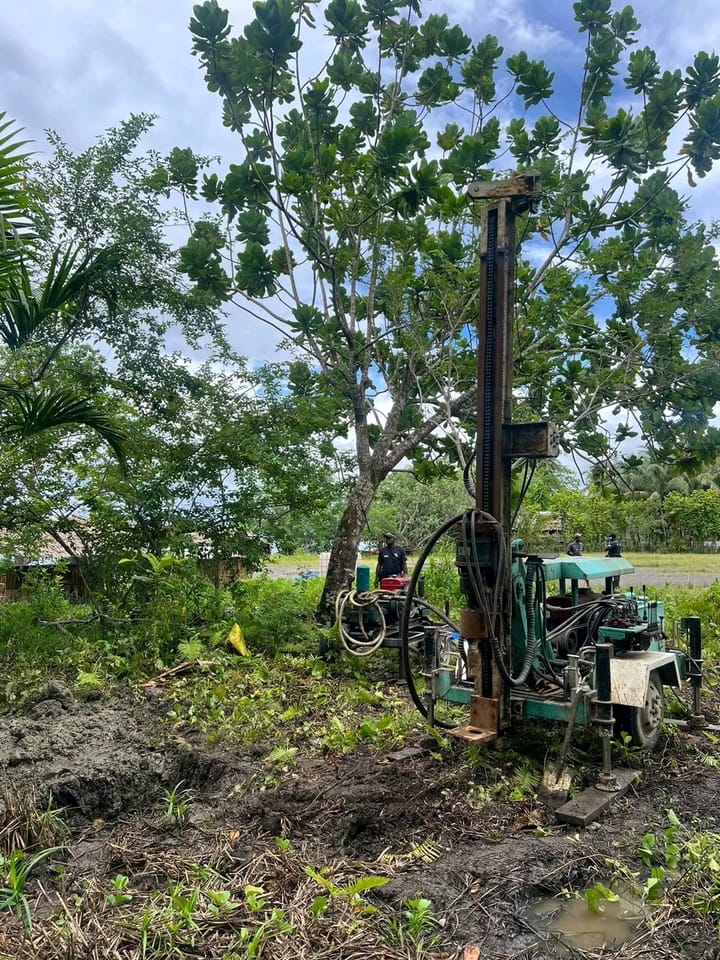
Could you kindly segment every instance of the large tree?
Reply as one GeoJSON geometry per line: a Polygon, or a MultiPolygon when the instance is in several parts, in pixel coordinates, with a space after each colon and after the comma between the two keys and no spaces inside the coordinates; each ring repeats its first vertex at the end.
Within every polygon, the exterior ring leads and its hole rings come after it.
{"type": "Polygon", "coordinates": [[[140,114],[109,130],[82,152],[71,151],[58,134],[50,134],[52,154],[25,174],[28,196],[38,198],[27,231],[37,239],[36,255],[20,287],[0,302],[0,337],[8,342],[8,350],[0,354],[0,429],[23,429],[28,438],[21,448],[0,449],[0,523],[25,545],[38,542],[38,531],[48,531],[71,549],[81,539],[93,572],[105,588],[112,583],[119,556],[133,550],[187,549],[201,537],[217,558],[242,553],[249,567],[258,561],[262,544],[285,537],[294,520],[312,504],[321,510],[334,494],[335,449],[324,441],[327,418],[314,398],[290,397],[283,387],[287,374],[281,364],[252,369],[231,347],[223,333],[222,311],[203,292],[193,289],[179,269],[179,255],[169,238],[180,214],[162,200],[152,182],[157,158],[141,148],[153,118],[140,114]],[[130,451],[126,472],[111,463],[103,447],[87,434],[67,436],[60,445],[47,436],[30,437],[28,414],[19,426],[9,416],[24,400],[17,377],[34,379],[51,367],[54,404],[50,408],[46,389],[26,412],[40,418],[97,414],[92,423],[109,442],[115,437],[94,408],[101,401],[124,430],[130,451]],[[102,255],[60,257],[52,252],[58,243],[73,250],[102,248],[102,255]],[[3,361],[15,375],[13,390],[2,391],[3,361]],[[37,302],[31,290],[39,281],[43,301],[37,302]],[[83,408],[77,396],[90,398],[83,408]]]}
{"type": "MultiPolygon", "coordinates": [[[[254,4],[254,18],[235,35],[216,0],[194,7],[192,42],[210,90],[222,99],[223,121],[238,137],[237,155],[225,173],[206,172],[199,190],[218,214],[196,218],[183,253],[184,268],[202,292],[280,330],[298,358],[290,388],[332,404],[338,436],[353,436],[357,471],[334,542],[324,605],[352,574],[358,540],[379,483],[404,459],[459,452],[449,426],[467,416],[473,397],[478,211],[463,196],[468,181],[497,177],[512,167],[542,174],[543,206],[518,224],[523,257],[518,270],[516,349],[518,415],[528,419],[549,416],[561,423],[565,445],[599,457],[632,433],[652,434],[658,446],[679,442],[702,446],[720,386],[717,362],[718,270],[707,229],[687,223],[687,205],[674,186],[679,173],[704,177],[720,154],[720,60],[700,52],[684,72],[663,70],[651,48],[636,46],[639,27],[630,6],[614,12],[610,0],[579,0],[573,8],[581,45],[570,77],[567,58],[553,66],[515,50],[508,57],[496,36],[472,37],[442,14],[422,15],[419,0],[334,0],[321,4],[304,0],[268,0],[254,4]],[[610,407],[620,418],[615,437],[596,430],[610,407]]],[[[175,150],[157,180],[190,200],[197,192],[200,165],[189,151],[175,150]]]]}

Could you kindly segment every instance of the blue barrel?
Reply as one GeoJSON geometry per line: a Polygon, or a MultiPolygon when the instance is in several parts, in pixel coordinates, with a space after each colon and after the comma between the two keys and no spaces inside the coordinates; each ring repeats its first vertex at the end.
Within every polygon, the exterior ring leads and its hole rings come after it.
{"type": "Polygon", "coordinates": [[[360,592],[365,592],[370,590],[370,566],[358,566],[356,570],[356,589],[360,592]]]}

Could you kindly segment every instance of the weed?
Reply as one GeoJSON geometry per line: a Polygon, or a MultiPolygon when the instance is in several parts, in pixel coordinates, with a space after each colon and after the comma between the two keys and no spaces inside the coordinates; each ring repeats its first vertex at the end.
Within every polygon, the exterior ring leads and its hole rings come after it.
{"type": "Polygon", "coordinates": [[[212,916],[220,916],[229,913],[241,905],[237,902],[232,900],[230,892],[223,890],[218,891],[209,889],[204,892],[210,902],[209,909],[212,916]]]}
{"type": "Polygon", "coordinates": [[[179,827],[183,826],[187,820],[189,809],[193,799],[192,793],[188,790],[183,788],[184,781],[180,781],[175,787],[166,791],[164,797],[166,807],[165,814],[165,818],[167,822],[179,827]]]}
{"type": "Polygon", "coordinates": [[[47,857],[60,850],[62,847],[50,847],[30,855],[21,850],[14,850],[6,856],[0,856],[0,909],[12,909],[22,921],[26,930],[31,932],[32,926],[32,919],[29,905],[25,892],[26,883],[30,874],[37,864],[47,857]]]}
{"type": "Polygon", "coordinates": [[[242,928],[239,936],[229,952],[225,955],[225,960],[253,960],[261,956],[265,944],[271,937],[293,933],[293,926],[285,918],[283,911],[275,907],[268,918],[253,931],[247,927],[242,928]],[[239,947],[243,951],[240,953],[232,952],[239,947]]]}
{"type": "Polygon", "coordinates": [[[86,691],[94,690],[98,690],[102,688],[105,681],[98,673],[91,671],[78,670],[76,682],[79,689],[86,691]]]}
{"type": "Polygon", "coordinates": [[[112,906],[120,906],[131,902],[133,898],[132,894],[126,892],[129,882],[129,877],[118,873],[111,882],[111,891],[105,894],[105,898],[107,903],[112,906]]]}
{"type": "Polygon", "coordinates": [[[0,809],[4,812],[0,826],[0,853],[8,854],[17,849],[24,849],[39,846],[44,847],[51,846],[70,832],[62,816],[63,808],[55,808],[51,797],[43,808],[37,807],[35,797],[32,792],[22,796],[15,790],[8,788],[1,797],[0,809]]]}
{"type": "Polygon", "coordinates": [[[403,915],[405,919],[405,929],[412,940],[417,940],[426,930],[437,927],[437,921],[432,912],[432,904],[430,900],[425,898],[417,898],[403,901],[403,915]]]}
{"type": "Polygon", "coordinates": [[[265,907],[267,894],[263,888],[255,885],[246,885],[244,889],[244,894],[245,902],[249,910],[253,913],[260,913],[265,907]]]}
{"type": "MultiPolygon", "coordinates": [[[[402,901],[402,919],[393,918],[389,921],[389,940],[405,948],[414,948],[413,952],[417,955],[421,953],[426,941],[426,934],[439,928],[439,922],[432,912],[432,903],[429,899],[419,897],[402,901]]],[[[439,934],[429,937],[429,946],[434,945],[439,938],[439,934]]]]}
{"type": "Polygon", "coordinates": [[[292,847],[291,841],[282,837],[275,837],[274,839],[278,850],[282,853],[289,855],[293,855],[294,851],[292,847]]]}
{"type": "Polygon", "coordinates": [[[390,882],[390,878],[374,875],[358,878],[345,885],[337,885],[328,875],[326,867],[319,871],[309,865],[305,869],[306,874],[324,888],[331,898],[339,898],[346,899],[357,913],[363,915],[377,913],[377,908],[367,903],[363,895],[368,891],[385,885],[390,882]]]}
{"type": "Polygon", "coordinates": [[[612,902],[618,902],[619,896],[610,888],[598,881],[591,887],[585,889],[584,894],[588,909],[594,913],[604,913],[605,903],[612,902]]]}

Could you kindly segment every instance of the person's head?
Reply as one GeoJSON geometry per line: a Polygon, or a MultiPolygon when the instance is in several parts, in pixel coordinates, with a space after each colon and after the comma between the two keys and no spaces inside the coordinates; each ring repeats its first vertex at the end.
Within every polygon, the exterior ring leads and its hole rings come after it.
{"type": "Polygon", "coordinates": [[[386,545],[391,546],[395,543],[395,538],[394,534],[390,533],[385,533],[384,538],[386,545]]]}
{"type": "Polygon", "coordinates": [[[611,540],[615,540],[617,539],[617,535],[614,533],[610,533],[608,539],[611,540]]]}
{"type": "Polygon", "coordinates": [[[581,542],[582,539],[581,534],[577,533],[574,536],[574,541],[577,542],[581,542]]]}

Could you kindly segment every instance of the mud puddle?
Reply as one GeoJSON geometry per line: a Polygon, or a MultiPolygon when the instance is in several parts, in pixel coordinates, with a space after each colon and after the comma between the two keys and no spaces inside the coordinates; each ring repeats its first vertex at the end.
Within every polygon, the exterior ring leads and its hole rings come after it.
{"type": "Polygon", "coordinates": [[[567,899],[547,898],[531,905],[527,912],[527,919],[531,926],[546,938],[547,948],[553,957],[562,958],[574,956],[579,951],[593,951],[619,948],[633,938],[649,915],[648,905],[628,891],[613,895],[616,899],[604,899],[592,910],[585,897],[579,896],[567,899]]]}

